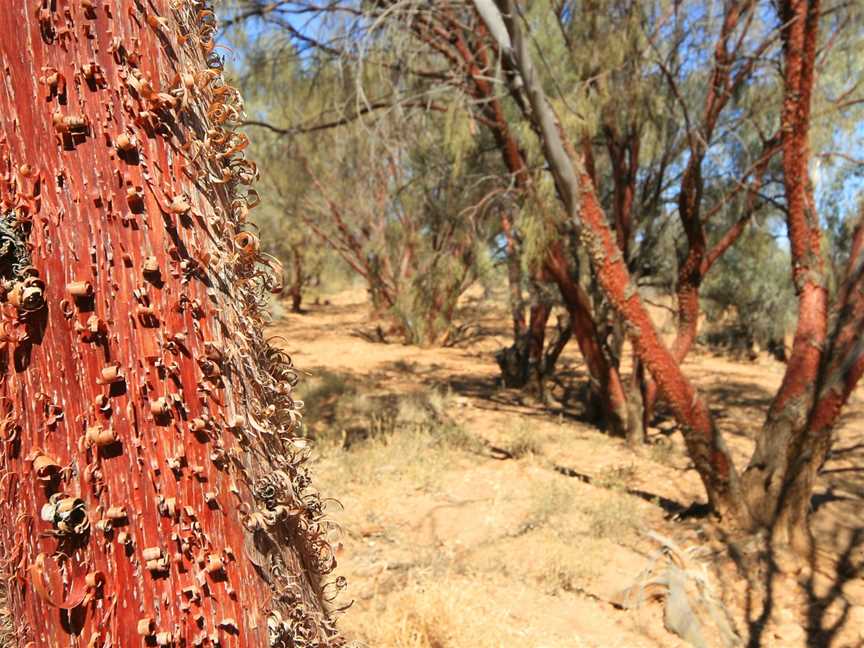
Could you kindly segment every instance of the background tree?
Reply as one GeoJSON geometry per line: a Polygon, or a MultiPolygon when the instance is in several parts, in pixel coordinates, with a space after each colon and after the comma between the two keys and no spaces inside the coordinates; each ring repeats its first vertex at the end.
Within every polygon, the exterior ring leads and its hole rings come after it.
{"type": "Polygon", "coordinates": [[[804,553],[812,548],[807,521],[812,484],[830,446],[831,431],[844,403],[864,371],[864,354],[854,338],[861,325],[861,258],[864,222],[859,218],[853,237],[852,254],[835,304],[836,316],[828,331],[827,291],[823,277],[822,239],[808,169],[810,154],[809,128],[822,7],[818,1],[792,0],[779,4],[778,18],[783,47],[783,98],[781,120],[785,209],[793,262],[792,278],[798,297],[798,318],[792,351],[781,386],[773,402],[742,484],[708,409],[680,369],[675,352],[663,345],[637,292],[632,289],[631,278],[598,201],[584,157],[568,155],[555,113],[541,86],[515,5],[507,0],[493,2],[474,2],[518,76],[532,110],[528,115],[538,131],[562,201],[589,252],[597,278],[619,316],[627,323],[633,348],[653,376],[682,427],[689,452],[715,509],[732,525],[767,527],[777,542],[788,542],[804,553]]]}
{"type": "Polygon", "coordinates": [[[734,352],[752,352],[753,347],[769,350],[781,359],[785,359],[785,337],[794,325],[795,294],[788,282],[789,254],[779,246],[775,238],[761,228],[743,234],[740,241],[719,260],[717,269],[706,277],[701,293],[701,299],[706,317],[715,324],[715,329],[706,331],[704,338],[710,344],[728,348],[734,352]]]}
{"type": "Polygon", "coordinates": [[[39,646],[152,645],[320,646],[340,644],[324,607],[330,593],[321,580],[335,564],[325,538],[321,502],[310,486],[303,447],[294,441],[299,414],[291,396],[297,377],[288,358],[268,344],[261,333],[266,290],[278,290],[278,277],[247,222],[256,168],[242,153],[249,141],[233,128],[243,109],[238,93],[221,79],[221,60],[214,48],[215,19],[204,3],[159,1],[132,5],[120,1],[8,6],[0,19],[0,55],[6,67],[0,131],[2,274],[2,485],[0,544],[11,610],[20,643],[39,646]]]}
{"type": "Polygon", "coordinates": [[[275,35],[265,32],[242,60],[242,85],[249,88],[254,118],[245,122],[260,135],[253,147],[257,159],[264,160],[264,187],[282,208],[282,219],[266,221],[283,247],[282,258],[288,268],[309,257],[310,237],[365,282],[376,317],[388,320],[387,330],[406,341],[426,344],[451,342],[458,298],[476,281],[488,280],[495,253],[495,237],[500,230],[490,219],[506,204],[506,192],[496,176],[488,173],[487,154],[472,134],[476,127],[464,111],[446,110],[437,103],[426,104],[427,110],[413,110],[399,102],[388,108],[387,118],[368,124],[350,116],[362,99],[356,95],[358,84],[368,92],[378,92],[373,80],[357,80],[340,64],[323,57],[298,63],[298,52],[275,35]],[[293,88],[286,101],[275,104],[255,100],[275,88],[293,88]]]}
{"type": "MultiPolygon", "coordinates": [[[[291,311],[301,312],[305,289],[319,283],[325,270],[331,277],[348,273],[337,253],[320,244],[315,234],[301,219],[298,213],[305,208],[304,201],[308,193],[313,190],[311,180],[305,172],[304,156],[316,157],[314,149],[296,143],[288,156],[282,138],[270,131],[260,129],[251,134],[250,154],[258,163],[262,175],[257,189],[267,197],[256,212],[255,224],[259,227],[263,249],[281,261],[285,270],[285,293],[290,296],[291,311]]],[[[251,43],[242,31],[235,31],[238,48],[244,54],[231,75],[231,82],[242,91],[250,120],[278,121],[282,118],[299,122],[308,114],[327,109],[326,92],[313,92],[316,82],[314,72],[306,75],[298,66],[293,48],[283,50],[265,34],[251,43]],[[275,93],[284,98],[275,106],[269,100],[275,93]]],[[[338,92],[338,84],[318,78],[317,83],[338,92]]]]}
{"type": "Polygon", "coordinates": [[[856,161],[847,141],[860,122],[860,80],[849,71],[850,54],[861,41],[859,6],[788,1],[777,6],[747,0],[719,3],[537,2],[526,5],[492,2],[381,0],[367,3],[342,2],[322,7],[301,2],[242,2],[239,13],[285,30],[289,37],[355,66],[356,109],[346,117],[365,123],[395,105],[429,109],[432,96],[442,111],[465,110],[477,126],[476,138],[493,142],[500,159],[496,169],[516,211],[503,211],[501,230],[507,252],[514,336],[533,340],[521,357],[539,359],[550,308],[535,308],[533,323],[519,316],[521,283],[554,283],[570,316],[571,332],[583,355],[604,426],[639,442],[657,394],[681,425],[691,455],[717,511],[743,527],[765,526],[805,547],[806,483],[820,463],[810,444],[810,417],[818,414],[819,436],[825,444],[847,390],[855,386],[857,359],[846,335],[855,316],[855,248],[838,242],[839,231],[856,240],[857,211],[847,203],[821,217],[816,210],[832,182],[853,195],[856,161]],[[754,329],[752,299],[730,274],[755,266],[757,255],[768,255],[774,269],[786,260],[794,269],[794,281],[778,272],[760,272],[756,293],[789,297],[775,301],[776,321],[786,322],[792,302],[799,313],[785,378],[744,479],[737,473],[705,403],[680,368],[695,340],[704,296],[727,302],[718,305],[754,329]],[[673,294],[677,320],[669,341],[662,338],[643,299],[673,294]],[[309,31],[284,22],[292,15],[316,16],[309,31]],[[628,347],[635,353],[631,377],[623,376],[623,356],[628,347]],[[838,310],[829,330],[827,307],[830,299],[838,310]],[[832,383],[832,395],[820,392],[824,380],[832,383]]]}

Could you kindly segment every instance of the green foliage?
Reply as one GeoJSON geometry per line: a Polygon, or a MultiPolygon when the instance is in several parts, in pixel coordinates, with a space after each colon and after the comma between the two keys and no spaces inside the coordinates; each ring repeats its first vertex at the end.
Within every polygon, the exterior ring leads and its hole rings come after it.
{"type": "Polygon", "coordinates": [[[788,252],[780,247],[772,236],[762,228],[754,228],[744,234],[737,244],[724,255],[709,275],[702,291],[703,305],[709,324],[726,330],[742,344],[755,343],[765,348],[773,343],[781,343],[794,324],[796,299],[789,280],[790,264],[788,252]]]}
{"type": "MultiPolygon", "coordinates": [[[[532,171],[531,195],[516,195],[490,128],[486,102],[471,94],[465,69],[440,52],[450,46],[420,38],[410,27],[415,16],[456,15],[470,49],[477,32],[470,3],[336,3],[328,6],[298,1],[270,5],[253,0],[229,2],[228,15],[252,12],[228,33],[238,55],[237,77],[249,102],[249,118],[278,126],[284,133],[256,129],[253,155],[260,163],[267,206],[256,215],[265,249],[282,259],[294,283],[314,282],[323,269],[338,267],[363,278],[376,311],[406,341],[426,344],[448,340],[460,295],[476,280],[489,284],[502,260],[501,208],[514,216],[516,247],[525,281],[541,269],[551,242],[570,234],[538,139],[505,86],[502,71],[493,60],[484,77],[499,88],[505,118],[532,171]],[[288,16],[309,16],[302,27],[288,16]],[[293,270],[299,254],[303,271],[293,270]]],[[[613,220],[619,195],[612,149],[636,141],[632,236],[627,261],[639,284],[672,293],[687,245],[677,210],[682,174],[695,149],[704,148],[701,211],[710,248],[745,211],[742,184],[750,181],[766,140],[777,133],[783,82],[776,13],[766,5],[746,14],[729,37],[732,77],[752,63],[752,74],[732,92],[713,129],[706,128],[706,111],[725,4],[660,0],[541,0],[520,4],[537,68],[562,126],[577,154],[591,152],[600,204],[613,220]]],[[[857,68],[864,32],[860,2],[825,11],[823,32],[832,55],[821,57],[810,135],[814,153],[813,178],[833,269],[843,264],[856,201],[849,199],[862,186],[860,166],[854,163],[862,113],[857,68]]],[[[793,296],[783,238],[781,170],[778,155],[766,170],[756,207],[761,220],[710,272],[702,290],[709,320],[721,318],[744,338],[764,345],[789,328],[793,296]]],[[[594,281],[592,299],[603,300],[594,281]]]]}
{"type": "Polygon", "coordinates": [[[389,329],[411,343],[435,343],[447,340],[461,294],[477,280],[487,281],[494,271],[494,239],[499,230],[495,211],[502,188],[498,177],[489,173],[489,152],[480,147],[475,120],[458,93],[452,92],[437,99],[448,108],[442,111],[407,110],[396,101],[392,107],[383,107],[367,120],[356,116],[374,97],[387,95],[391,79],[380,77],[375,66],[345,69],[340,61],[323,58],[299,63],[293,48],[279,42],[280,31],[265,27],[254,43],[237,34],[245,55],[235,74],[247,97],[250,119],[277,128],[256,127],[252,155],[260,165],[265,208],[256,214],[264,249],[283,261],[292,286],[320,282],[324,270],[335,266],[357,274],[367,285],[375,315],[390,321],[389,329]],[[339,123],[339,128],[318,127],[339,123]]]}

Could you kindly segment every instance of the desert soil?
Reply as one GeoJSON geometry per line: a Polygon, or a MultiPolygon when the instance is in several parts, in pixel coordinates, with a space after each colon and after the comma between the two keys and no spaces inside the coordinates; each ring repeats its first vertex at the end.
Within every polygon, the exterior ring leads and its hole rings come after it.
{"type": "MultiPolygon", "coordinates": [[[[507,342],[507,319],[503,308],[477,303],[467,309],[475,335],[451,348],[428,348],[372,341],[374,327],[361,291],[345,291],[300,315],[286,314],[271,327],[306,378],[298,391],[321,401],[307,404],[309,429],[318,437],[313,456],[313,474],[322,496],[332,498],[329,515],[342,528],[332,536],[339,563],[336,575],[346,577],[347,585],[332,605],[354,604],[339,615],[342,632],[358,646],[420,648],[517,646],[530,648],[692,646],[664,626],[664,597],[635,596],[626,610],[619,606],[624,589],[645,582],[644,570],[668,564],[651,532],[672,540],[687,557],[690,577],[703,579],[729,617],[742,646],[864,646],[864,587],[861,580],[864,496],[864,393],[860,388],[847,409],[814,499],[819,554],[803,569],[789,556],[761,553],[758,539],[724,539],[709,518],[687,515],[688,506],[704,502],[704,492],[671,420],[650,429],[647,444],[639,453],[580,419],[576,388],[585,377],[576,344],[569,345],[562,359],[562,380],[545,406],[529,395],[497,386],[498,369],[493,354],[507,342]],[[433,397],[443,414],[425,428],[378,410],[403,407],[400,401],[433,397]],[[314,387],[329,380],[329,391],[314,387]]],[[[739,362],[698,348],[687,361],[684,369],[709,400],[740,468],[745,465],[770,398],[780,381],[785,365],[770,358],[739,362]]],[[[703,621],[703,646],[723,645],[720,632],[703,621]]]]}

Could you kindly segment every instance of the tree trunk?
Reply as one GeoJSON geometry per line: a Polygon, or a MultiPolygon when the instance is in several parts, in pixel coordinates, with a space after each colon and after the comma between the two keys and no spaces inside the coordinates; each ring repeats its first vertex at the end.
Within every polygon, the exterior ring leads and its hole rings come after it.
{"type": "Polygon", "coordinates": [[[11,608],[21,645],[56,646],[216,645],[258,647],[340,644],[324,609],[321,579],[333,566],[332,554],[321,536],[321,502],[310,492],[303,452],[291,434],[299,417],[290,394],[297,377],[287,357],[267,345],[261,332],[260,291],[276,288],[273,274],[262,265],[254,235],[244,230],[246,204],[243,188],[255,170],[241,155],[246,141],[228,128],[241,107],[236,93],[224,84],[213,47],[213,15],[197,2],[60,2],[8,3],[0,15],[0,57],[5,67],[0,92],[0,236],[3,240],[0,276],[3,286],[0,401],[2,442],[0,537],[11,608]]]}
{"type": "Polygon", "coordinates": [[[518,73],[522,88],[531,106],[530,118],[539,134],[544,154],[569,221],[578,233],[582,247],[588,254],[598,282],[617,315],[624,323],[630,341],[681,425],[688,450],[715,510],[722,516],[746,525],[751,520],[741,495],[740,482],[728,449],[718,432],[707,406],[684,375],[671,353],[663,344],[631,280],[629,271],[597,198],[591,179],[585,171],[582,160],[573,155],[563,140],[558,120],[547,99],[521,30],[515,4],[510,0],[474,0],[474,4],[504,54],[518,73]]]}
{"type": "Polygon", "coordinates": [[[610,360],[609,355],[603,347],[588,297],[581,286],[571,276],[563,251],[563,245],[558,242],[551,246],[548,254],[547,269],[558,285],[570,315],[572,330],[588,369],[591,380],[588,411],[595,411],[601,415],[606,428],[615,435],[628,436],[631,417],[627,395],[617,367],[610,360]],[[591,401],[599,403],[599,407],[591,407],[591,401]]]}
{"type": "Polygon", "coordinates": [[[289,293],[291,297],[291,312],[296,313],[302,313],[302,291],[304,282],[303,265],[303,258],[301,249],[298,247],[292,248],[292,278],[289,293]]]}
{"type": "MultiPolygon", "coordinates": [[[[780,388],[775,396],[745,475],[745,490],[750,508],[759,524],[773,527],[780,541],[790,540],[805,550],[810,540],[784,524],[777,525],[778,518],[789,518],[783,508],[789,506],[799,509],[809,505],[810,492],[797,491],[806,503],[790,498],[790,467],[803,459],[796,453],[805,445],[800,439],[808,433],[808,419],[819,389],[819,382],[830,354],[826,354],[828,297],[821,249],[822,239],[808,168],[810,156],[809,133],[810,112],[816,61],[820,9],[818,0],[787,0],[779,4],[784,51],[785,79],[783,110],[781,115],[783,168],[793,280],[798,296],[798,317],[793,345],[780,388]]],[[[818,467],[822,459],[814,452],[805,462],[818,467]]]]}
{"type": "Polygon", "coordinates": [[[647,431],[652,419],[653,413],[653,404],[651,391],[655,384],[647,379],[644,363],[639,359],[638,355],[634,350],[633,355],[633,365],[632,380],[630,388],[634,393],[639,395],[635,397],[641,406],[640,419],[637,431],[635,428],[632,433],[633,437],[631,444],[635,446],[641,445],[645,442],[647,431]]]}
{"type": "Polygon", "coordinates": [[[507,256],[506,260],[508,281],[508,304],[510,308],[513,327],[513,335],[514,341],[518,341],[526,331],[525,311],[526,306],[522,288],[523,275],[520,254],[520,247],[515,235],[509,213],[502,212],[502,227],[507,243],[507,256]]]}
{"type": "Polygon", "coordinates": [[[839,297],[826,362],[822,367],[819,392],[803,432],[796,437],[789,452],[790,459],[785,468],[785,481],[779,498],[775,535],[801,550],[808,551],[812,546],[808,522],[811,495],[816,478],[830,451],[832,433],[837,420],[852,391],[864,373],[864,353],[860,342],[864,319],[864,209],[859,216],[845,285],[839,297]]]}
{"type": "Polygon", "coordinates": [[[536,374],[543,371],[541,360],[545,341],[545,332],[552,306],[542,301],[542,296],[537,295],[534,302],[529,309],[529,321],[522,333],[515,337],[513,345],[500,350],[496,356],[505,386],[512,388],[522,388],[529,384],[533,373],[538,380],[538,385],[542,378],[536,374]]]}

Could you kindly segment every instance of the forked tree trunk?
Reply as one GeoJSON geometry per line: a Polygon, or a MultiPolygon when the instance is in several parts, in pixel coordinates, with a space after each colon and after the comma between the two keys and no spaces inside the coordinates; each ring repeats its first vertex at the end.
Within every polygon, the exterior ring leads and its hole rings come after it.
{"type": "Polygon", "coordinates": [[[0,543],[12,614],[22,646],[326,646],[339,644],[324,608],[321,578],[334,564],[322,533],[320,500],[310,492],[303,451],[292,435],[298,415],[290,394],[297,378],[287,357],[267,345],[262,336],[260,304],[265,288],[275,288],[274,271],[262,264],[255,237],[243,229],[248,206],[242,186],[254,177],[254,166],[241,157],[246,140],[228,127],[241,108],[236,93],[223,82],[213,46],[213,15],[194,0],[6,2],[0,16],[0,174],[0,277],[3,287],[0,392],[2,458],[0,543]]]}
{"type": "Polygon", "coordinates": [[[590,256],[599,283],[624,325],[639,360],[650,373],[681,426],[689,454],[716,510],[735,525],[771,530],[774,541],[791,545],[803,553],[813,548],[807,521],[814,480],[830,448],[831,434],[839,414],[864,371],[864,351],[859,339],[864,322],[864,212],[856,228],[848,267],[835,306],[834,327],[829,335],[820,225],[807,172],[810,153],[808,134],[820,19],[820,0],[784,0],[778,3],[783,43],[785,84],[781,136],[793,281],[799,296],[798,324],[793,348],[782,384],[770,409],[742,484],[707,406],[684,375],[675,354],[663,345],[634,287],[598,201],[596,191],[582,161],[567,154],[554,113],[538,80],[512,0],[474,0],[475,5],[519,75],[532,106],[531,117],[542,138],[544,152],[569,217],[580,230],[581,241],[590,256]]]}
{"type": "Polygon", "coordinates": [[[540,136],[544,154],[570,222],[578,229],[580,242],[590,259],[599,284],[617,315],[623,321],[633,348],[657,383],[659,390],[682,426],[688,451],[703,482],[712,505],[721,514],[744,524],[749,524],[749,516],[741,496],[739,479],[728,450],[717,431],[707,406],[684,375],[671,353],[663,344],[632,282],[625,262],[595,193],[592,181],[580,157],[573,154],[571,145],[563,140],[560,126],[546,97],[523,36],[514,3],[509,0],[474,0],[475,6],[518,75],[531,107],[531,119],[540,136]]]}
{"type": "MultiPolygon", "coordinates": [[[[810,156],[809,133],[811,101],[814,81],[820,16],[820,0],[786,0],[779,4],[783,40],[785,85],[781,125],[783,133],[782,155],[793,280],[798,298],[798,316],[793,345],[782,383],[772,403],[745,476],[746,492],[751,509],[760,523],[772,526],[778,518],[788,518],[782,508],[802,509],[803,503],[794,501],[789,490],[789,468],[802,459],[793,452],[803,447],[800,438],[808,433],[808,418],[816,400],[821,375],[825,368],[828,319],[828,299],[821,246],[822,238],[808,167],[810,156]]],[[[792,541],[803,550],[809,545],[809,536],[801,535],[796,529],[782,523],[774,529],[781,539],[792,541]]],[[[818,466],[820,459],[812,454],[807,461],[818,466]]],[[[799,494],[809,507],[810,492],[799,494]]]]}

